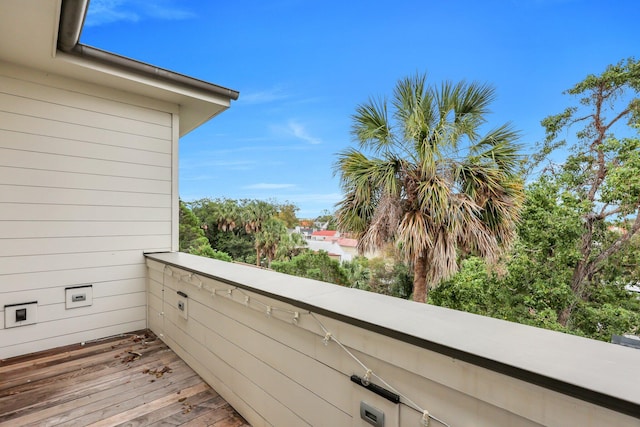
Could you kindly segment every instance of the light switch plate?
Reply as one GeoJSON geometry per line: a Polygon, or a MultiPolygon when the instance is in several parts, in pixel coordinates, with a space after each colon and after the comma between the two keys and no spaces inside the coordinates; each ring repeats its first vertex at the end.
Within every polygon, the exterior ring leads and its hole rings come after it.
{"type": "Polygon", "coordinates": [[[5,316],[5,328],[10,328],[28,325],[37,323],[37,301],[32,302],[7,305],[4,306],[5,316]]]}
{"type": "Polygon", "coordinates": [[[91,306],[93,302],[92,285],[84,285],[80,286],[77,286],[65,288],[65,293],[66,309],[69,309],[87,306],[91,306]]]}

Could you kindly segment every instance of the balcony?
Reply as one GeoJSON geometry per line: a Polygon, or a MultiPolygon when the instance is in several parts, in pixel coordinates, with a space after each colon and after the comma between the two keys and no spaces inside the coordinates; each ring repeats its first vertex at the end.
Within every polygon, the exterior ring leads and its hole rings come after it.
{"type": "Polygon", "coordinates": [[[131,334],[88,342],[14,358],[0,362],[0,426],[49,425],[84,425],[101,426],[120,425],[137,426],[157,424],[166,425],[209,425],[219,427],[239,427],[248,426],[242,417],[156,336],[146,331],[138,331],[131,334]]]}
{"type": "Polygon", "coordinates": [[[361,416],[362,403],[381,412],[386,427],[436,425],[463,426],[570,426],[638,426],[640,415],[640,395],[638,391],[637,350],[455,311],[239,265],[178,253],[147,254],[148,280],[148,327],[157,334],[192,368],[254,426],[370,426],[361,416]]]}
{"type": "Polygon", "coordinates": [[[638,392],[637,350],[323,283],[250,267],[178,253],[147,254],[147,331],[53,350],[35,356],[22,356],[0,363],[0,425],[148,425],[153,423],[179,425],[251,426],[453,426],[638,426],[640,422],[640,396],[638,392]]]}

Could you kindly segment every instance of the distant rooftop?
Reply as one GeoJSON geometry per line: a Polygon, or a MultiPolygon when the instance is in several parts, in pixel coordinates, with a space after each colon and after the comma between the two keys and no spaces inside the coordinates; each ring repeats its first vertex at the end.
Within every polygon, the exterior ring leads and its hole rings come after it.
{"type": "Polygon", "coordinates": [[[333,230],[317,230],[319,231],[314,231],[312,234],[312,236],[319,236],[332,237],[336,235],[337,231],[333,230]]]}
{"type": "Polygon", "coordinates": [[[347,238],[341,238],[337,240],[338,245],[348,247],[357,247],[358,241],[357,239],[347,238]]]}

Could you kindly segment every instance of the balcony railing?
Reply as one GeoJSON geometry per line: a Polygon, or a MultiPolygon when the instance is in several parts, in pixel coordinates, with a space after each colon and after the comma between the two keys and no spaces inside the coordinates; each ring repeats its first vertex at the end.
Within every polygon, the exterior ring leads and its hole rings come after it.
{"type": "Polygon", "coordinates": [[[159,336],[254,426],[370,426],[384,417],[384,426],[570,426],[638,426],[640,415],[638,350],[343,287],[181,253],[147,254],[148,278],[148,327],[159,336]]]}

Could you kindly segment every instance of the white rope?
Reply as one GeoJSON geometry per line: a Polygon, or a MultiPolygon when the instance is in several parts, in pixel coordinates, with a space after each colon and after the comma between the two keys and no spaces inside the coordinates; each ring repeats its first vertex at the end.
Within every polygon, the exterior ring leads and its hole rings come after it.
{"type": "MultiPolygon", "coordinates": [[[[358,364],[365,372],[362,379],[362,385],[368,386],[373,376],[388,389],[399,396],[406,405],[419,412],[422,413],[421,424],[424,427],[428,427],[431,419],[446,427],[451,427],[447,423],[432,415],[428,410],[424,409],[412,400],[403,394],[370,369],[332,334],[317,317],[316,314],[310,311],[302,312],[273,306],[263,302],[248,294],[243,289],[236,286],[224,289],[218,289],[210,287],[204,284],[200,277],[194,273],[190,273],[177,275],[178,280],[189,284],[199,289],[203,289],[208,292],[214,297],[220,293],[239,303],[234,297],[234,293],[240,294],[245,297],[242,300],[242,304],[249,308],[255,309],[252,304],[264,307],[266,316],[272,317],[274,310],[292,315],[292,324],[298,325],[301,314],[309,315],[313,318],[324,334],[323,343],[326,347],[330,341],[334,342],[358,364]],[[194,277],[199,281],[196,283],[192,282],[194,277]],[[188,281],[183,279],[188,277],[188,281]]],[[[169,265],[165,264],[163,270],[163,289],[164,287],[164,281],[165,271],[169,270],[170,277],[174,277],[174,271],[169,265]]]]}
{"type": "Polygon", "coordinates": [[[350,351],[334,336],[328,330],[316,316],[312,311],[310,314],[316,321],[325,334],[325,340],[327,337],[334,342],[365,370],[365,374],[363,380],[363,385],[367,386],[372,375],[379,380],[383,385],[391,391],[399,395],[404,402],[415,410],[423,414],[423,421],[426,416],[427,424],[422,421],[423,425],[428,426],[429,418],[447,427],[451,427],[447,423],[430,414],[427,410],[422,408],[412,400],[400,392],[382,378],[376,374],[369,368],[358,358],[350,351]]]}

